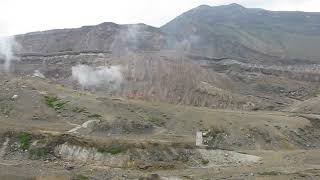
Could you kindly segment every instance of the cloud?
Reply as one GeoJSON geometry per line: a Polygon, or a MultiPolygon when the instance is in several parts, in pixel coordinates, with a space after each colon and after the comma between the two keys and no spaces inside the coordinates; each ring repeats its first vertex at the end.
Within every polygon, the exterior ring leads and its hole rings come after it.
{"type": "Polygon", "coordinates": [[[8,24],[10,28],[7,32],[10,34],[16,34],[40,30],[44,30],[58,28],[62,28],[79,27],[83,25],[92,25],[104,22],[113,22],[122,24],[133,23],[143,23],[155,26],[160,26],[166,23],[182,13],[201,4],[216,5],[220,5],[234,3],[238,3],[247,7],[262,8],[273,10],[290,10],[313,11],[320,11],[320,0],[160,0],[89,0],[57,0],[53,1],[33,0],[24,1],[20,0],[1,0],[0,4],[2,8],[0,12],[0,19],[8,24]]]}

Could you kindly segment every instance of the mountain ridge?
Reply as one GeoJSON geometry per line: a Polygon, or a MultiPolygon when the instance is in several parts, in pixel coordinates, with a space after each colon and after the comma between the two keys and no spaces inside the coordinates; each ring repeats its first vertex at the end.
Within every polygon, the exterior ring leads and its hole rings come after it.
{"type": "Polygon", "coordinates": [[[320,59],[320,53],[316,47],[320,46],[320,13],[308,12],[284,11],[270,11],[262,9],[252,8],[246,8],[238,4],[229,4],[231,5],[215,6],[202,5],[185,12],[163,26],[159,28],[140,23],[141,24],[126,24],[122,25],[110,22],[101,23],[97,25],[83,26],[79,28],[57,29],[46,31],[33,32],[15,36],[20,46],[19,53],[53,53],[69,51],[114,51],[120,53],[131,51],[148,51],[175,50],[180,52],[219,58],[222,57],[227,57],[239,59],[246,59],[252,63],[267,63],[272,64],[286,61],[289,65],[291,60],[295,59],[306,60],[319,63],[320,59]]]}

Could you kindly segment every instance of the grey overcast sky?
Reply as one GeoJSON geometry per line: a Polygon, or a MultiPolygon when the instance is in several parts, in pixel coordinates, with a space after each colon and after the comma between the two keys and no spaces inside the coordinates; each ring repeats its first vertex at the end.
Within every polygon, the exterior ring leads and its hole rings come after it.
{"type": "Polygon", "coordinates": [[[34,31],[62,28],[70,28],[79,27],[85,25],[93,25],[105,22],[113,22],[121,24],[138,23],[143,23],[158,27],[166,23],[182,13],[197,6],[204,4],[215,6],[233,3],[238,3],[246,7],[262,8],[272,10],[280,10],[320,12],[320,0],[0,0],[0,35],[8,35],[19,34],[34,31]]]}

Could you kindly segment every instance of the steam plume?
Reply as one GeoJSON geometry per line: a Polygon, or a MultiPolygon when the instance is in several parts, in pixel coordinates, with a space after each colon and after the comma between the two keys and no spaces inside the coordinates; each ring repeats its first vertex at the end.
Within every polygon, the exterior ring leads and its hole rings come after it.
{"type": "Polygon", "coordinates": [[[72,77],[80,83],[83,87],[88,88],[102,87],[106,88],[110,90],[115,90],[120,87],[122,80],[121,66],[116,66],[106,67],[104,66],[95,68],[85,65],[78,65],[73,67],[72,68],[72,77]]]}
{"type": "Polygon", "coordinates": [[[13,55],[13,50],[14,42],[14,37],[10,36],[11,37],[0,37],[0,58],[4,60],[4,62],[3,67],[6,72],[10,71],[11,61],[12,61],[14,56],[13,55]]]}
{"type": "Polygon", "coordinates": [[[120,31],[115,37],[115,38],[112,43],[110,49],[111,50],[113,54],[117,54],[118,55],[128,53],[132,51],[132,50],[136,50],[138,47],[139,41],[137,35],[138,37],[139,32],[143,30],[142,25],[137,24],[139,25],[132,24],[134,25],[127,25],[125,29],[120,30],[120,31]]]}

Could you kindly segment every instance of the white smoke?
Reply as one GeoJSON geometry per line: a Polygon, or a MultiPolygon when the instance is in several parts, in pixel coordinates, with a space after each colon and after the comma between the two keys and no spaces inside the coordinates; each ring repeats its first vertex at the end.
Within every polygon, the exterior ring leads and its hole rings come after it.
{"type": "Polygon", "coordinates": [[[125,29],[119,30],[121,31],[117,34],[116,34],[114,39],[111,45],[110,50],[111,50],[113,54],[115,54],[119,55],[131,52],[133,50],[139,49],[138,48],[139,41],[137,35],[138,37],[139,32],[143,30],[143,25],[139,24],[133,24],[131,25],[126,25],[125,29]]]}
{"type": "MultiPolygon", "coordinates": [[[[1,65],[2,69],[0,69],[0,71],[3,70],[7,72],[9,72],[10,71],[11,63],[12,60],[15,59],[13,51],[14,48],[17,47],[17,44],[14,36],[8,36],[9,33],[10,35],[10,26],[9,22],[10,22],[6,16],[1,16],[0,19],[0,61],[4,63],[2,64],[1,65]]],[[[4,12],[6,11],[5,9],[4,12]]]]}
{"type": "Polygon", "coordinates": [[[11,63],[11,62],[14,58],[13,49],[15,42],[14,37],[12,36],[8,36],[4,37],[0,37],[0,58],[4,60],[3,68],[6,72],[10,71],[11,63]]]}
{"type": "Polygon", "coordinates": [[[103,87],[111,90],[115,90],[119,88],[122,81],[122,77],[121,68],[120,66],[114,66],[108,67],[104,66],[95,68],[87,65],[78,65],[73,67],[72,68],[72,77],[82,85],[83,87],[88,88],[103,87]]]}

